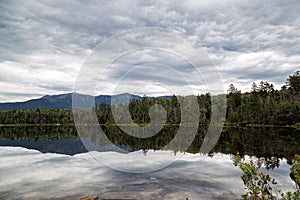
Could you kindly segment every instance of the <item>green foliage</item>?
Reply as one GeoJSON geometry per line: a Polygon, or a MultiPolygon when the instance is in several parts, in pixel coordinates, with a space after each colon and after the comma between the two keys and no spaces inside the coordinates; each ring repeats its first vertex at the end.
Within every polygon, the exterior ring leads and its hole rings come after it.
{"type": "Polygon", "coordinates": [[[37,125],[46,124],[66,124],[64,125],[74,124],[72,111],[70,110],[57,110],[53,109],[49,110],[42,110],[36,109],[38,110],[23,110],[1,111],[0,114],[0,124],[33,124],[37,125]]]}
{"type": "MultiPolygon", "coordinates": [[[[105,125],[103,124],[109,125],[116,124],[114,118],[117,117],[122,124],[127,124],[121,122],[126,116],[128,112],[127,111],[129,108],[129,113],[133,122],[141,126],[144,126],[150,123],[150,117],[149,115],[150,107],[155,104],[158,104],[163,106],[167,113],[167,117],[166,124],[179,124],[181,120],[180,117],[180,105],[176,96],[172,96],[170,99],[162,98],[150,98],[144,97],[140,100],[134,100],[127,104],[113,105],[109,105],[102,102],[95,110],[100,124],[105,125]],[[113,114],[112,110],[116,111],[113,114]]],[[[184,100],[188,100],[187,96],[184,100]]]]}
{"type": "Polygon", "coordinates": [[[260,200],[277,199],[281,198],[283,200],[298,200],[300,197],[299,185],[300,177],[300,156],[295,154],[294,163],[291,169],[291,174],[293,174],[294,179],[293,179],[298,186],[297,191],[284,193],[280,190],[276,189],[275,185],[277,184],[276,180],[272,178],[267,174],[261,171],[260,172],[260,167],[255,164],[253,160],[248,163],[244,162],[238,154],[236,157],[236,162],[242,171],[243,173],[241,177],[244,183],[245,187],[247,191],[246,193],[242,195],[242,198],[246,200],[248,199],[253,200],[260,200]]]}
{"type": "Polygon", "coordinates": [[[246,124],[269,125],[269,124],[276,125],[292,125],[300,121],[300,114],[299,110],[300,104],[300,84],[300,72],[295,72],[294,75],[289,77],[287,85],[282,86],[282,90],[275,90],[273,85],[267,82],[261,81],[258,85],[254,82],[252,85],[251,92],[242,94],[231,84],[229,87],[227,98],[227,117],[226,122],[229,123],[246,124]]]}
{"type": "Polygon", "coordinates": [[[293,75],[289,76],[287,84],[288,84],[289,88],[293,94],[300,94],[300,71],[296,71],[293,75]]]}
{"type": "Polygon", "coordinates": [[[281,195],[281,199],[284,200],[299,200],[300,198],[300,193],[297,191],[293,192],[288,192],[285,194],[282,193],[281,195]]]}
{"type": "Polygon", "coordinates": [[[291,176],[293,180],[294,180],[297,185],[297,189],[299,190],[300,186],[300,155],[298,155],[296,154],[294,158],[294,162],[292,167],[291,170],[291,176]]]}
{"type": "Polygon", "coordinates": [[[252,160],[248,163],[243,162],[239,156],[237,156],[237,162],[239,166],[243,173],[241,177],[247,190],[247,192],[246,193],[242,195],[242,198],[246,200],[246,199],[257,200],[259,199],[266,200],[276,199],[276,195],[273,193],[279,193],[280,191],[275,189],[274,185],[278,183],[268,175],[263,172],[260,171],[258,166],[256,166],[252,160]]]}

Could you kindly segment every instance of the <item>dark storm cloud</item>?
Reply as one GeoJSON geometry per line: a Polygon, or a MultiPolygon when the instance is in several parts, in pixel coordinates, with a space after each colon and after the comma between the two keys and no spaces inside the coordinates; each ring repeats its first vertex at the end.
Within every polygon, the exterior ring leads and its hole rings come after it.
{"type": "MultiPolygon", "coordinates": [[[[235,0],[217,1],[165,1],[74,1],[59,0],[45,1],[12,1],[0,1],[0,85],[1,101],[26,99],[33,96],[11,96],[7,93],[18,93],[23,94],[25,90],[32,90],[31,94],[52,94],[65,92],[71,89],[81,65],[94,48],[105,39],[133,28],[148,27],[157,27],[173,29],[197,39],[199,43],[208,53],[212,60],[216,63],[226,85],[237,82],[239,88],[244,90],[248,89],[253,81],[262,80],[269,80],[279,86],[283,84],[288,75],[299,69],[300,51],[300,18],[298,13],[300,9],[300,4],[299,0],[277,1],[239,1],[235,0]]],[[[167,64],[179,69],[181,64],[175,60],[168,60],[167,64]]],[[[107,80],[107,87],[101,92],[109,93],[111,88],[109,86],[117,80],[107,80]]],[[[154,59],[150,53],[144,57],[146,59],[154,59]]],[[[120,73],[118,68],[112,75],[120,73]]],[[[157,56],[155,61],[162,62],[157,56]]],[[[127,71],[123,67],[121,71],[127,71]]]]}

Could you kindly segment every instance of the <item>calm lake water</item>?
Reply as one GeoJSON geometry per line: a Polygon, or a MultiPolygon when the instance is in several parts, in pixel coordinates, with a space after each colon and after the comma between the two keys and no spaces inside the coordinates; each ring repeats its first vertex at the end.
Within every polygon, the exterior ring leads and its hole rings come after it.
{"type": "Polygon", "coordinates": [[[91,141],[80,140],[75,128],[71,126],[55,126],[41,127],[0,127],[0,199],[75,199],[88,195],[98,195],[102,199],[233,199],[240,199],[240,195],[244,192],[242,182],[240,178],[241,172],[234,164],[234,155],[238,152],[247,159],[252,158],[261,164],[263,170],[271,174],[278,182],[278,188],[285,190],[293,190],[294,184],[289,177],[289,170],[294,154],[300,153],[300,130],[285,128],[225,128],[217,144],[208,155],[199,152],[205,133],[205,129],[200,129],[193,143],[187,150],[169,149],[161,150],[175,135],[179,127],[171,127],[163,129],[159,134],[150,138],[138,139],[123,133],[116,127],[110,128],[102,127],[112,144],[95,148],[96,151],[88,152],[83,144],[91,141]],[[127,173],[130,172],[146,172],[151,171],[147,173],[127,173]],[[120,149],[127,153],[120,153],[120,149]]]}

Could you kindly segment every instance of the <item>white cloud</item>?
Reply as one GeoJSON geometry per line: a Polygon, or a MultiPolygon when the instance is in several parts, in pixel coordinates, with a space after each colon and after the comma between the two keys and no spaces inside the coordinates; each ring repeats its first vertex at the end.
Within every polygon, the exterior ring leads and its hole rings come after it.
{"type": "MultiPolygon", "coordinates": [[[[177,154],[177,160],[171,165],[166,168],[155,172],[138,174],[127,173],[116,171],[105,166],[97,161],[88,153],[78,154],[74,156],[70,156],[46,153],[48,154],[43,154],[37,151],[18,147],[0,147],[1,162],[0,163],[0,195],[10,195],[16,198],[24,198],[39,199],[42,197],[47,199],[85,196],[90,195],[116,195],[115,191],[124,192],[131,195],[138,194],[143,190],[144,199],[149,199],[150,197],[180,199],[188,197],[191,199],[197,198],[212,199],[224,198],[233,199],[239,198],[243,192],[243,184],[240,178],[241,173],[238,167],[234,166],[229,155],[216,154],[211,158],[197,154],[181,153],[177,154]]],[[[117,153],[113,152],[104,152],[92,153],[101,156],[103,160],[121,168],[131,168],[131,170],[150,167],[170,159],[175,159],[173,153],[169,151],[149,151],[148,153],[157,155],[150,157],[147,154],[145,157],[141,151],[123,155],[127,158],[121,160],[117,153]],[[140,157],[146,162],[139,163],[140,157]]],[[[292,188],[293,184],[289,176],[289,166],[282,161],[280,169],[267,172],[279,182],[278,187],[284,190],[292,188]]]]}
{"type": "MultiPolygon", "coordinates": [[[[93,48],[105,39],[133,28],[150,27],[159,27],[173,29],[186,34],[190,37],[196,38],[217,65],[224,80],[224,84],[237,83],[242,89],[250,87],[249,83],[255,80],[267,80],[279,86],[284,83],[287,76],[300,68],[298,63],[300,52],[300,18],[298,14],[300,4],[298,0],[280,1],[238,1],[234,0],[218,1],[202,1],[195,0],[183,1],[117,1],[36,1],[1,1],[0,6],[0,72],[1,93],[0,101],[10,100],[15,101],[31,98],[26,91],[18,91],[13,89],[28,82],[28,75],[34,82],[34,88],[29,85],[31,93],[39,95],[68,92],[76,79],[76,75],[80,67],[93,48]],[[49,91],[42,89],[45,84],[54,89],[49,91]],[[2,83],[13,85],[6,89],[2,83]],[[16,80],[16,72],[20,73],[24,76],[19,75],[16,80]],[[2,71],[8,71],[13,73],[6,73],[2,71]],[[62,83],[57,87],[58,82],[62,83]],[[15,68],[16,64],[20,68],[15,68]],[[18,94],[17,96],[8,94],[18,94]]],[[[144,54],[144,58],[150,58],[151,54],[144,54]]]]}

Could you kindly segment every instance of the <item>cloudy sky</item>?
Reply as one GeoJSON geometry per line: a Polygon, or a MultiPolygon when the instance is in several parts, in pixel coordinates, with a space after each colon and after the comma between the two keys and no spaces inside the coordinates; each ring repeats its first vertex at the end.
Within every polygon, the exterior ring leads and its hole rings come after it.
{"type": "MultiPolygon", "coordinates": [[[[300,18],[299,14],[300,6],[300,1],[296,0],[279,1],[275,0],[258,1],[250,0],[240,1],[236,0],[216,1],[193,0],[187,1],[129,1],[93,1],[69,1],[65,0],[33,1],[12,1],[0,1],[0,102],[21,101],[39,97],[48,94],[56,94],[72,92],[79,73],[85,63],[89,61],[90,56],[101,43],[133,29],[148,27],[166,28],[172,30],[196,41],[216,66],[226,90],[229,84],[233,83],[243,91],[248,91],[253,81],[267,80],[275,84],[279,88],[290,74],[300,69],[300,18]]],[[[162,95],[169,87],[180,88],[188,84],[179,77],[189,74],[189,83],[196,92],[205,91],[205,82],[210,80],[196,82],[201,77],[189,69],[189,64],[184,59],[169,52],[152,49],[143,49],[130,52],[114,60],[108,69],[98,77],[97,94],[114,94],[113,84],[123,77],[122,86],[128,84],[129,92],[135,91],[139,94],[146,91],[153,95],[162,95]],[[170,70],[179,75],[173,79],[170,70]],[[130,76],[126,76],[128,71],[132,72],[130,76]]],[[[132,42],[139,43],[137,37],[132,42]]],[[[174,43],[184,43],[175,39],[174,43]]],[[[139,45],[145,48],[145,43],[139,45]]]]}

